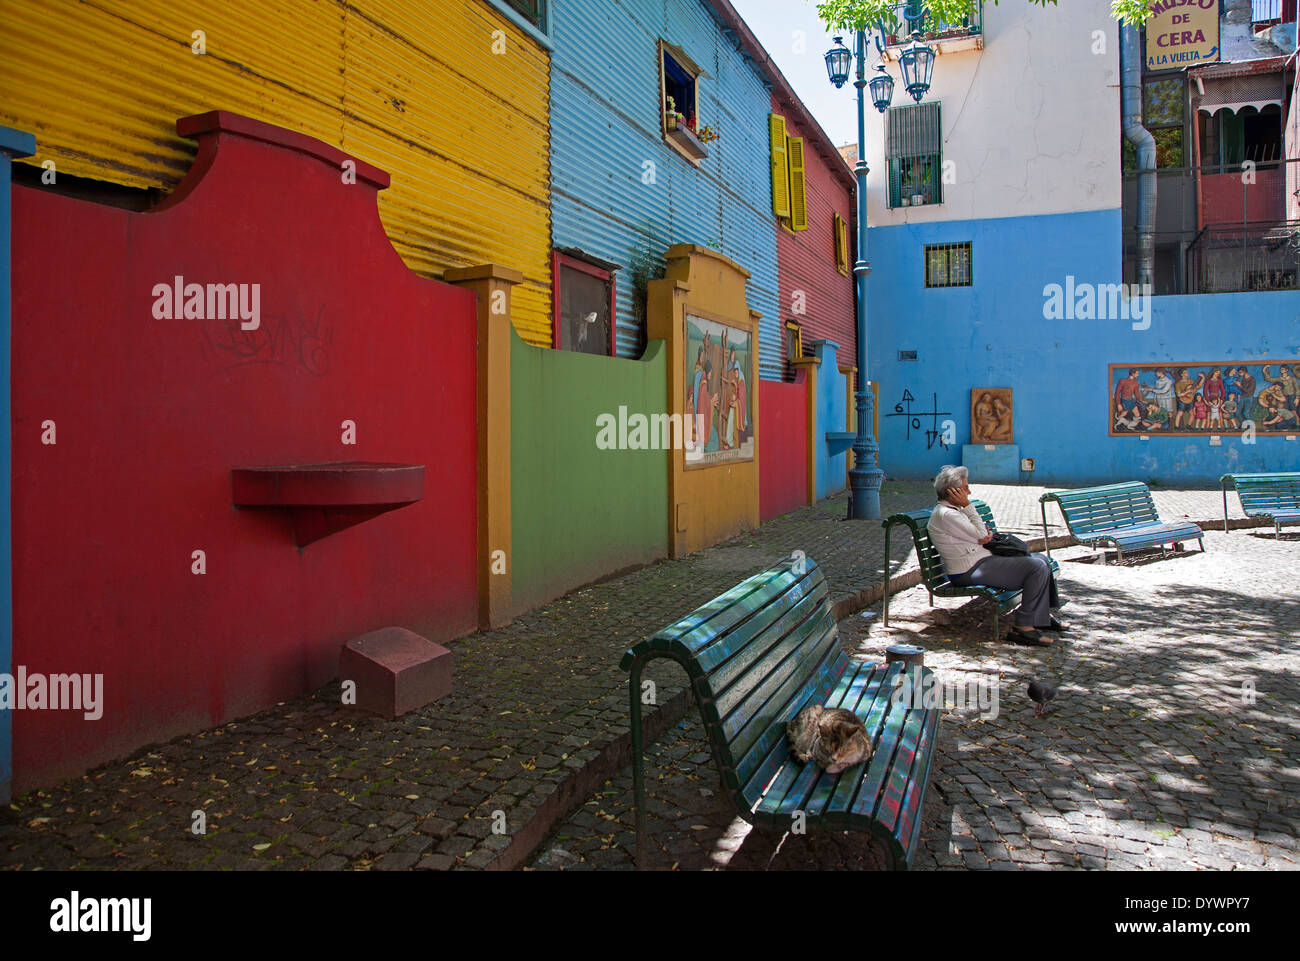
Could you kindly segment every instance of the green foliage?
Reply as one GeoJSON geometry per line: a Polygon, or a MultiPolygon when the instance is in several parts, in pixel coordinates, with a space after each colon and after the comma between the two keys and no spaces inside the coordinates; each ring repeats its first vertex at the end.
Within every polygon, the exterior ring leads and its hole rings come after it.
{"type": "MultiPolygon", "coordinates": [[[[888,32],[898,33],[902,22],[897,12],[905,5],[896,0],[823,0],[817,3],[818,16],[830,30],[845,30],[874,27],[878,22],[884,23],[888,32]]],[[[935,19],[947,22],[958,22],[972,5],[972,0],[919,0],[922,7],[935,19]]],[[[1112,0],[1112,16],[1140,26],[1147,22],[1153,0],[1112,0]]],[[[1027,0],[1031,4],[1040,6],[1057,5],[1058,0],[1027,0]]],[[[995,6],[999,0],[991,0],[995,6]]]]}

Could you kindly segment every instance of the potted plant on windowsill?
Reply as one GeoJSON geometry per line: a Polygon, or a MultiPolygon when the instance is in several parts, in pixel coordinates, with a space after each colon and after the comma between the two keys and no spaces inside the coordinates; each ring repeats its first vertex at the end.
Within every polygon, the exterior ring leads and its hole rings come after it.
{"type": "MultiPolygon", "coordinates": [[[[698,161],[708,156],[708,150],[704,147],[704,142],[696,131],[696,117],[692,115],[683,121],[678,113],[679,122],[674,129],[670,129],[667,133],[667,138],[675,144],[693,161],[698,161]]],[[[717,139],[716,131],[706,126],[705,130],[711,133],[710,139],[717,139]]]]}
{"type": "Polygon", "coordinates": [[[678,115],[676,111],[676,105],[673,97],[669,96],[665,100],[665,126],[667,131],[675,130],[678,125],[678,115]]]}

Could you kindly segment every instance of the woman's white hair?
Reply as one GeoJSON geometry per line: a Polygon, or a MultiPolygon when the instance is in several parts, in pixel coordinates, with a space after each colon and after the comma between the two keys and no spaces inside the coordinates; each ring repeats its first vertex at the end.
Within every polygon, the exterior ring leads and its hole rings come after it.
{"type": "Polygon", "coordinates": [[[944,499],[947,492],[954,488],[962,486],[968,482],[968,469],[962,466],[944,465],[934,480],[934,487],[936,495],[939,499],[944,499]]]}

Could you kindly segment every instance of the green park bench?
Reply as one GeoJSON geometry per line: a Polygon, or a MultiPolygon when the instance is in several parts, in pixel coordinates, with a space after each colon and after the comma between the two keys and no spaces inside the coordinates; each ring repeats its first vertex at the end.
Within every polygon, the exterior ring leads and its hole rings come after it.
{"type": "MultiPolygon", "coordinates": [[[[788,830],[800,822],[806,830],[861,831],[881,841],[895,869],[909,867],[920,832],[921,814],[933,759],[939,711],[893,696],[906,664],[872,664],[843,654],[825,577],[816,562],[799,555],[750,578],[628,650],[620,664],[629,673],[638,866],[645,866],[645,820],[641,721],[642,669],[653,658],[670,657],[686,670],[724,786],[739,816],[756,827],[788,830]],[[874,749],[868,761],[831,776],[814,763],[800,763],[790,754],[785,724],[810,702],[852,710],[864,721],[874,749]]],[[[930,670],[921,666],[913,684],[934,684],[930,670]]]]}
{"type": "Polygon", "coordinates": [[[1228,483],[1232,483],[1238,494],[1243,512],[1249,517],[1261,517],[1273,520],[1276,536],[1280,538],[1280,526],[1300,523],[1300,472],[1276,472],[1274,473],[1226,474],[1221,477],[1224,507],[1224,531],[1228,531],[1227,500],[1228,483]]]}
{"type": "Polygon", "coordinates": [[[1045,544],[1047,540],[1046,504],[1050,501],[1057,502],[1070,533],[1076,543],[1092,547],[1115,546],[1121,563],[1124,551],[1160,547],[1163,555],[1165,544],[1173,543],[1179,550],[1183,541],[1196,540],[1204,552],[1202,528],[1190,522],[1163,523],[1159,517],[1149,489],[1145,483],[1134,481],[1095,487],[1044,493],[1040,498],[1045,544]]]}
{"type": "MultiPolygon", "coordinates": [[[[992,604],[994,613],[993,624],[993,637],[995,641],[999,638],[999,615],[1007,613],[1020,604],[1022,592],[1014,589],[1002,589],[977,585],[961,586],[950,583],[939,552],[930,541],[927,524],[933,508],[925,508],[912,511],[893,514],[884,521],[886,567],[890,556],[890,532],[894,525],[905,525],[911,532],[920,567],[922,581],[928,591],[930,606],[934,605],[934,597],[986,597],[992,604]]],[[[971,498],[971,504],[975,506],[984,524],[990,532],[998,531],[992,513],[986,502],[971,498]]],[[[887,566],[883,606],[883,624],[888,628],[889,606],[889,575],[887,566]]],[[[1051,565],[1054,575],[1060,569],[1053,559],[1051,565]]]]}

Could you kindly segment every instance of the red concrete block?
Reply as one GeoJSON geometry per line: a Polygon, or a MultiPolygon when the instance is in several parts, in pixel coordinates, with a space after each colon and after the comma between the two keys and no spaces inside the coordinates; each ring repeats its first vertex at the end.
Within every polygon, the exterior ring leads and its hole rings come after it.
{"type": "Polygon", "coordinates": [[[450,693],[452,689],[451,651],[406,629],[390,627],[355,638],[345,644],[340,659],[340,681],[355,683],[356,707],[392,718],[430,703],[450,693]]]}

